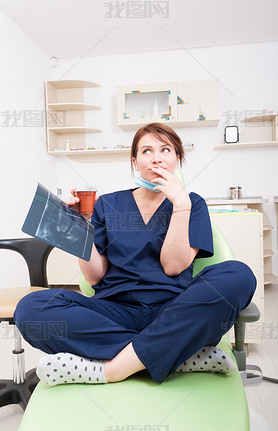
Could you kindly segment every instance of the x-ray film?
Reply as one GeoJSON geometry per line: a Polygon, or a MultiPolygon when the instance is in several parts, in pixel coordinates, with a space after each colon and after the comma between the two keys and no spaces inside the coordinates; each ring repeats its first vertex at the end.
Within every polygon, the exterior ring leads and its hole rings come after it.
{"type": "Polygon", "coordinates": [[[94,238],[94,226],[81,215],[44,187],[38,183],[37,189],[34,198],[22,228],[23,232],[41,240],[82,259],[89,262],[94,238]]]}

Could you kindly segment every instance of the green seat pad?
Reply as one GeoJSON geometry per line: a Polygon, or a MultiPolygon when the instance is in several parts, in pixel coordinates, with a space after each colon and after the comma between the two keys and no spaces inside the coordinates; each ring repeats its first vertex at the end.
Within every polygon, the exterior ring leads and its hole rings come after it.
{"type": "MultiPolygon", "coordinates": [[[[81,430],[108,431],[226,431],[234,430],[249,431],[249,416],[247,402],[240,376],[238,371],[234,371],[227,375],[216,373],[176,373],[170,376],[161,384],[153,382],[148,372],[145,370],[130,377],[123,382],[96,385],[82,384],[69,384],[50,387],[40,382],[33,393],[23,417],[19,431],[77,431],[81,430]]],[[[217,347],[223,350],[235,360],[232,353],[230,342],[227,338],[223,338],[217,347]]]]}

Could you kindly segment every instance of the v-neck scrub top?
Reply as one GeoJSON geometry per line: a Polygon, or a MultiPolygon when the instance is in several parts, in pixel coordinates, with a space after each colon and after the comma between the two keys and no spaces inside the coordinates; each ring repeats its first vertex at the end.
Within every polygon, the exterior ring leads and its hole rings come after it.
{"type": "MultiPolygon", "coordinates": [[[[159,301],[158,290],[166,292],[181,293],[192,280],[192,265],[178,275],[169,277],[165,273],[160,262],[160,253],[171,219],[173,208],[172,204],[166,197],[147,223],[145,224],[135,200],[132,192],[135,188],[107,194],[101,195],[95,205],[91,222],[95,228],[95,245],[99,253],[107,256],[109,264],[108,270],[101,282],[94,286],[96,298],[106,298],[124,292],[141,291],[145,294],[148,290],[147,298],[149,303],[159,301]]],[[[195,193],[189,193],[192,204],[189,225],[189,238],[191,247],[200,248],[197,257],[209,257],[213,255],[213,243],[210,219],[206,203],[202,197],[195,193]]]]}

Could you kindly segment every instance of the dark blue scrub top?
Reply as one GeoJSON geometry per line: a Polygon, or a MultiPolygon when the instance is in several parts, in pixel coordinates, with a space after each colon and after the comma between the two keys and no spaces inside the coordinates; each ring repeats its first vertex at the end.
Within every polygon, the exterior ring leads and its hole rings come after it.
{"type": "MultiPolygon", "coordinates": [[[[102,195],[99,197],[95,205],[92,220],[95,230],[95,245],[99,253],[107,256],[109,263],[108,271],[100,283],[94,286],[96,296],[100,298],[108,297],[125,291],[144,290],[161,290],[179,293],[183,291],[192,280],[192,265],[177,276],[171,277],[166,275],[160,263],[160,253],[169,225],[173,208],[172,204],[166,197],[146,225],[145,224],[132,193],[134,188],[102,195]]],[[[190,245],[200,249],[196,257],[209,257],[213,255],[213,245],[210,219],[206,203],[202,197],[195,193],[189,193],[192,204],[189,226],[189,235],[190,245]]]]}

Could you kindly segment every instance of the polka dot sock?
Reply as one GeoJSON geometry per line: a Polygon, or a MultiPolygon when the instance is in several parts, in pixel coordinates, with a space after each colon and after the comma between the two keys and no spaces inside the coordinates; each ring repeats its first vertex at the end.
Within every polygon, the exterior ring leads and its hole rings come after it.
{"type": "Polygon", "coordinates": [[[59,384],[74,383],[86,383],[90,384],[97,383],[107,383],[104,374],[104,361],[102,360],[89,359],[68,353],[58,353],[56,354],[49,354],[44,356],[39,360],[36,371],[39,378],[45,383],[51,386],[59,384]]]}
{"type": "Polygon", "coordinates": [[[233,360],[223,351],[215,347],[211,346],[206,346],[201,349],[195,354],[188,359],[177,368],[175,372],[179,372],[183,373],[188,372],[212,372],[229,373],[237,368],[233,360]]]}

